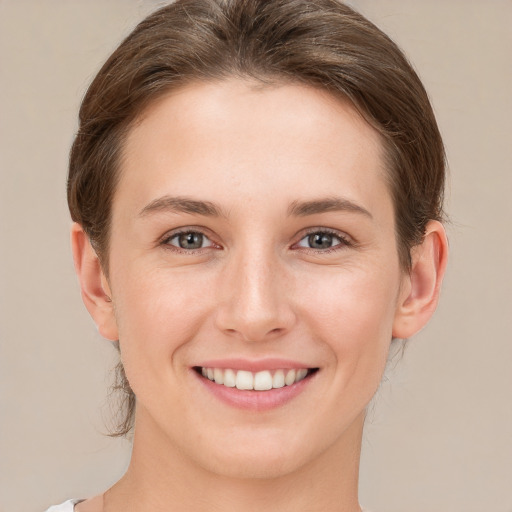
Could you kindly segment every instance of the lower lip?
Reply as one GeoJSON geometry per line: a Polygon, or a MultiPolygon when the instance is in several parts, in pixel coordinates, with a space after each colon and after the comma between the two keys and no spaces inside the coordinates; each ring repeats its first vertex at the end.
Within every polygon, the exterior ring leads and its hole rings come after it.
{"type": "Polygon", "coordinates": [[[265,411],[277,408],[284,405],[303,392],[308,386],[318,372],[309,375],[300,381],[289,386],[264,391],[248,390],[240,390],[235,387],[231,388],[223,385],[218,384],[198,374],[196,371],[192,370],[196,377],[213,395],[228,405],[241,409],[255,411],[265,411]]]}

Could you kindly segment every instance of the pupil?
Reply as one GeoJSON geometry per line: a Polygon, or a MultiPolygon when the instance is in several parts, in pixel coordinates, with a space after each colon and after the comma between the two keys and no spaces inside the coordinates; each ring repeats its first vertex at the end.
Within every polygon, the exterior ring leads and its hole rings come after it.
{"type": "Polygon", "coordinates": [[[317,233],[309,236],[309,240],[308,241],[311,248],[322,249],[330,248],[332,245],[332,239],[333,239],[332,235],[324,233],[317,233]]]}
{"type": "Polygon", "coordinates": [[[203,235],[199,233],[184,233],[179,236],[179,244],[180,248],[187,249],[196,249],[201,248],[203,241],[203,235]]]}

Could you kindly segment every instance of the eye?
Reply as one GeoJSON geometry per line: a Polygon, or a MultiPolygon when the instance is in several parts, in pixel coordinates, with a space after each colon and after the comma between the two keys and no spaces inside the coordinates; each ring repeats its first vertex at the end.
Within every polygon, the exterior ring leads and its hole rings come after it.
{"type": "Polygon", "coordinates": [[[164,241],[165,244],[173,246],[183,250],[196,250],[204,248],[214,246],[207,236],[200,232],[194,231],[187,231],[183,232],[177,233],[171,236],[164,241]]]}
{"type": "Polygon", "coordinates": [[[297,246],[317,250],[326,250],[334,248],[338,246],[346,246],[351,244],[342,236],[328,231],[317,231],[310,233],[298,242],[297,246]]]}

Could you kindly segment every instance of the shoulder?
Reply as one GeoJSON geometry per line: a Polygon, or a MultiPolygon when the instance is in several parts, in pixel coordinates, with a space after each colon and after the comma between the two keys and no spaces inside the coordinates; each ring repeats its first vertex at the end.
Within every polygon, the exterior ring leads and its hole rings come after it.
{"type": "Polygon", "coordinates": [[[48,508],[46,512],[73,512],[74,510],[74,506],[75,504],[80,502],[82,500],[69,500],[59,505],[52,506],[48,508]]]}

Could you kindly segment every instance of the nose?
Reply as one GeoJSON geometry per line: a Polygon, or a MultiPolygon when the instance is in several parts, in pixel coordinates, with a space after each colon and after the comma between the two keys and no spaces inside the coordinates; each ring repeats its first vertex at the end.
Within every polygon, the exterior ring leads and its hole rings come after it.
{"type": "Polygon", "coordinates": [[[296,321],[296,317],[290,299],[290,278],[272,250],[242,251],[227,261],[219,283],[219,301],[216,312],[216,326],[226,334],[251,342],[263,341],[277,338],[290,330],[296,321]]]}

